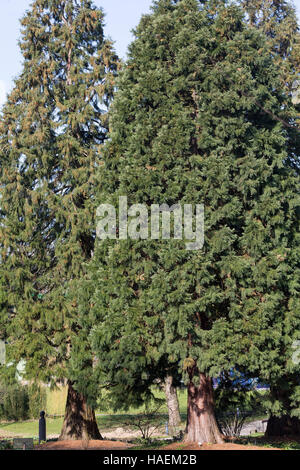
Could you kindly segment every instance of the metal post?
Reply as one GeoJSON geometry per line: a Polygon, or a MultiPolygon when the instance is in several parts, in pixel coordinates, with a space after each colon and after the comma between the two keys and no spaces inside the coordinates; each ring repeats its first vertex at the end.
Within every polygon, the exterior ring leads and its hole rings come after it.
{"type": "Polygon", "coordinates": [[[43,411],[40,412],[39,427],[39,444],[42,442],[46,442],[46,427],[45,412],[43,411]]]}

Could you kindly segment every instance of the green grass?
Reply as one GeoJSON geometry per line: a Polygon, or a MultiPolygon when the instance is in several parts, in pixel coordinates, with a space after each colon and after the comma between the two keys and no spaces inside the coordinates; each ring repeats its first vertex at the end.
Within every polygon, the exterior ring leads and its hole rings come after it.
{"type": "MultiPolygon", "coordinates": [[[[121,427],[127,427],[126,422],[130,421],[130,416],[145,412],[145,407],[132,407],[125,411],[119,411],[116,413],[108,407],[100,406],[96,412],[96,415],[100,431],[103,432],[121,427]]],[[[6,436],[8,432],[11,435],[18,435],[24,437],[34,437],[38,436],[38,420],[13,423],[0,423],[0,435],[1,437],[1,430],[4,431],[6,436]]],[[[66,389],[52,391],[47,391],[47,413],[51,415],[63,415],[66,398],[66,389]]],[[[62,426],[63,417],[51,418],[48,415],[47,422],[47,435],[55,435],[59,434],[62,426]]],[[[181,416],[183,424],[186,420],[187,406],[187,393],[186,389],[178,390],[178,396],[181,416]]],[[[162,428],[168,419],[168,413],[167,406],[165,403],[159,411],[161,419],[162,428]]],[[[247,418],[247,422],[265,418],[261,411],[252,415],[247,418]]],[[[157,398],[165,399],[164,391],[153,389],[153,392],[157,398]]],[[[100,402],[106,405],[107,401],[104,393],[100,402]]]]}
{"type": "MultiPolygon", "coordinates": [[[[290,441],[273,441],[265,439],[261,433],[247,438],[240,438],[235,441],[237,444],[253,446],[258,446],[272,448],[279,448],[285,450],[300,450],[300,442],[290,441]]],[[[37,440],[38,432],[38,420],[30,421],[14,423],[4,423],[0,424],[0,437],[1,435],[1,430],[12,435],[18,435],[22,437],[31,437],[37,440]]],[[[98,425],[101,432],[124,426],[129,415],[124,414],[112,415],[107,414],[105,415],[97,416],[98,425]]],[[[59,434],[60,432],[63,420],[60,418],[53,419],[47,418],[47,435],[59,434]]],[[[137,442],[133,450],[151,450],[167,444],[163,441],[161,442],[154,442],[150,444],[139,442],[137,442]]],[[[161,415],[163,424],[167,419],[167,415],[161,415]]]]}
{"type": "MultiPolygon", "coordinates": [[[[144,407],[136,408],[132,407],[128,410],[123,412],[114,413],[113,409],[98,409],[96,413],[97,420],[100,431],[102,432],[109,429],[114,429],[122,427],[126,427],[125,424],[131,416],[141,413],[145,411],[144,407]]],[[[15,435],[16,434],[22,437],[34,437],[38,436],[38,429],[39,427],[38,420],[27,421],[10,423],[0,423],[0,435],[2,430],[11,435],[15,435]]],[[[63,417],[55,418],[51,418],[47,417],[47,436],[60,433],[63,421],[63,417]]],[[[186,410],[187,396],[185,390],[179,390],[178,393],[179,404],[183,422],[186,420],[186,410]]],[[[159,412],[161,419],[162,425],[164,425],[168,419],[168,413],[167,406],[163,405],[159,412]]],[[[158,391],[154,394],[159,398],[164,398],[163,392],[158,391]]],[[[55,394],[56,398],[63,400],[63,394],[55,394]]],[[[56,410],[61,406],[58,402],[56,410]]],[[[55,404],[53,404],[51,410],[54,409],[55,404]]]]}
{"type": "MultiPolygon", "coordinates": [[[[34,438],[38,436],[38,420],[34,420],[30,421],[19,422],[7,423],[0,423],[0,436],[2,431],[3,431],[12,435],[16,434],[22,437],[34,438]]],[[[59,434],[62,426],[63,420],[62,418],[52,419],[47,418],[47,435],[59,434]]]]}
{"type": "Polygon", "coordinates": [[[256,446],[266,448],[275,448],[285,450],[300,450],[300,442],[294,441],[281,441],[276,439],[272,440],[265,438],[263,433],[257,434],[250,436],[252,437],[237,439],[235,443],[243,445],[256,446]]]}
{"type": "MultiPolygon", "coordinates": [[[[187,389],[183,389],[178,391],[178,396],[180,412],[183,417],[185,417],[187,412],[187,389]]],[[[101,404],[106,402],[105,394],[103,392],[103,396],[100,402],[100,404],[96,413],[99,414],[112,415],[116,413],[108,406],[106,407],[102,407],[101,404]]],[[[121,410],[117,412],[118,415],[132,415],[145,412],[144,406],[140,407],[130,407],[125,411],[121,411],[121,410]]],[[[156,398],[161,399],[165,401],[165,396],[164,392],[157,389],[153,388],[153,393],[156,398]]],[[[163,414],[167,414],[168,412],[167,406],[166,403],[161,406],[159,413],[163,414]]]]}
{"type": "MultiPolygon", "coordinates": [[[[46,411],[48,415],[55,416],[63,415],[66,403],[67,389],[65,388],[50,391],[52,390],[47,389],[47,400],[46,411]]],[[[180,413],[184,416],[186,415],[187,401],[187,393],[186,389],[181,389],[183,390],[178,390],[178,396],[180,409],[180,413]]],[[[114,411],[108,406],[101,406],[103,402],[103,404],[107,403],[106,394],[103,392],[99,407],[97,411],[98,414],[114,414],[114,411]]],[[[117,411],[118,415],[136,414],[144,411],[143,407],[131,407],[125,411],[117,411]]],[[[160,399],[165,400],[165,395],[163,391],[153,388],[153,392],[156,398],[160,399]]],[[[164,414],[168,412],[166,404],[162,406],[161,411],[164,414]]]]}
{"type": "Polygon", "coordinates": [[[66,403],[67,395],[67,387],[63,387],[53,390],[51,390],[47,388],[46,395],[47,393],[47,398],[46,411],[48,415],[56,416],[57,415],[63,415],[64,413],[66,403]]]}
{"type": "MultiPolygon", "coordinates": [[[[38,420],[34,420],[30,421],[7,423],[0,423],[0,436],[2,431],[8,433],[12,436],[14,435],[18,435],[22,437],[30,437],[34,438],[38,436],[38,420]]],[[[127,427],[126,423],[132,415],[120,414],[122,415],[107,415],[97,416],[97,420],[100,431],[110,430],[115,429],[121,427],[127,427]]],[[[61,430],[63,419],[61,418],[57,418],[53,419],[47,418],[47,436],[59,434],[61,430]]],[[[163,426],[167,420],[167,415],[161,414],[161,420],[163,426]]],[[[129,428],[134,429],[130,425],[129,428]]]]}

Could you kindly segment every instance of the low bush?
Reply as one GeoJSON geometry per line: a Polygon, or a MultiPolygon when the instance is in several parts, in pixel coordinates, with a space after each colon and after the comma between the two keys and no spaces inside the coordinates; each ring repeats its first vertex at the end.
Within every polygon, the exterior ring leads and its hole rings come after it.
{"type": "Polygon", "coordinates": [[[26,388],[19,385],[12,385],[14,386],[3,387],[1,392],[0,413],[0,418],[9,421],[19,421],[24,420],[29,418],[29,397],[26,388]]]}
{"type": "Polygon", "coordinates": [[[22,421],[30,418],[35,419],[39,418],[40,411],[46,408],[46,390],[38,385],[36,384],[26,386],[17,383],[8,385],[0,384],[0,420],[11,421],[22,421]]]}
{"type": "Polygon", "coordinates": [[[29,409],[28,411],[30,418],[37,419],[39,418],[40,414],[41,411],[46,409],[47,402],[47,398],[46,389],[42,387],[37,384],[34,384],[27,387],[29,409]]]}

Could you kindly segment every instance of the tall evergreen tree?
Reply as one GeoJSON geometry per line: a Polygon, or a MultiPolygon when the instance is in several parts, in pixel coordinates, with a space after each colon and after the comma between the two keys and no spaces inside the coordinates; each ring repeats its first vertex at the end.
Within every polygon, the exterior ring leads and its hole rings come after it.
{"type": "MultiPolygon", "coordinates": [[[[139,240],[109,240],[98,242],[86,287],[93,293],[90,312],[85,311],[84,322],[90,324],[93,347],[99,359],[98,370],[112,382],[121,385],[128,398],[135,383],[148,380],[150,365],[156,364],[156,374],[162,374],[166,365],[179,364],[179,371],[186,379],[188,386],[188,409],[187,440],[217,442],[222,441],[214,416],[212,377],[236,366],[241,348],[232,324],[237,323],[247,339],[247,318],[237,319],[244,293],[260,302],[249,314],[259,318],[259,325],[265,325],[272,305],[282,296],[280,285],[275,285],[273,296],[265,309],[256,283],[287,267],[282,260],[295,233],[297,196],[297,173],[285,161],[297,158],[289,154],[290,133],[296,135],[295,124],[291,116],[291,104],[283,92],[274,56],[264,36],[258,31],[245,25],[242,12],[238,8],[218,2],[210,2],[159,0],[154,3],[153,13],[143,17],[135,32],[136,38],[130,48],[128,64],[119,81],[119,88],[112,112],[110,140],[105,158],[105,168],[100,178],[103,191],[99,196],[99,203],[110,203],[118,207],[120,196],[128,196],[128,205],[140,203],[150,208],[151,204],[205,204],[205,244],[202,250],[187,252],[185,242],[178,240],[145,240],[142,226],[139,240]],[[231,355],[224,353],[218,327],[224,324],[228,329],[226,340],[233,342],[231,355]]],[[[265,362],[260,363],[259,370],[268,367],[273,344],[269,335],[261,337],[265,362]]],[[[275,307],[279,324],[285,317],[288,324],[298,325],[298,318],[286,304],[286,310],[275,307]]],[[[286,343],[281,353],[291,349],[291,337],[280,336],[286,343]]],[[[294,241],[288,259],[296,259],[294,241]]],[[[289,289],[294,289],[293,280],[289,276],[289,289]]]]}
{"type": "Polygon", "coordinates": [[[250,25],[259,28],[266,36],[281,68],[281,74],[283,85],[287,87],[290,91],[295,78],[299,75],[300,59],[300,39],[299,28],[297,18],[297,13],[294,4],[289,0],[241,0],[240,2],[247,14],[248,20],[250,25]]]}
{"type": "MultiPolygon", "coordinates": [[[[83,276],[86,262],[91,258],[94,244],[94,205],[95,171],[101,164],[101,149],[107,134],[107,110],[112,99],[118,62],[110,41],[105,38],[103,30],[103,12],[94,6],[91,0],[35,0],[22,21],[22,38],[20,45],[23,56],[23,70],[7,100],[1,116],[0,131],[1,168],[0,173],[1,207],[1,274],[8,288],[8,300],[15,312],[7,326],[11,350],[11,360],[26,359],[26,375],[28,379],[38,379],[51,384],[68,383],[68,395],[65,418],[61,439],[79,439],[85,436],[100,438],[94,413],[87,404],[85,397],[76,391],[76,374],[69,367],[73,341],[80,333],[73,293],[74,283],[83,276]]],[[[93,360],[89,347],[76,350],[81,356],[80,361],[87,371],[92,368],[93,360]]]]}
{"type": "MultiPolygon", "coordinates": [[[[252,1],[246,0],[238,0],[246,12],[250,25],[259,29],[265,34],[272,49],[275,58],[280,68],[280,74],[283,88],[290,94],[294,94],[299,78],[300,64],[300,36],[299,23],[297,20],[297,13],[293,2],[289,0],[256,0],[252,1]]],[[[300,128],[300,117],[298,108],[297,117],[298,128],[300,128]]],[[[294,101],[294,105],[300,104],[294,101]]]]}
{"type": "MultiPolygon", "coordinates": [[[[298,94],[298,83],[300,67],[300,36],[296,10],[293,2],[284,0],[273,1],[267,0],[259,0],[251,2],[246,0],[242,0],[241,4],[246,11],[248,16],[248,20],[251,25],[258,28],[265,34],[280,68],[280,73],[283,87],[285,88],[289,95],[292,94],[292,102],[297,109],[291,111],[291,119],[296,120],[298,128],[296,135],[292,133],[290,136],[289,148],[290,155],[299,155],[299,140],[297,135],[300,128],[299,101],[297,98],[298,94]]],[[[281,421],[278,416],[271,415],[267,431],[270,435],[286,433],[289,427],[291,433],[295,434],[296,430],[300,431],[300,426],[296,419],[289,417],[289,413],[295,413],[297,406],[295,401],[288,398],[288,394],[294,396],[298,381],[297,378],[293,373],[291,377],[287,374],[283,378],[279,373],[278,378],[279,382],[277,386],[273,383],[271,388],[272,402],[271,413],[275,409],[278,415],[280,409],[283,414],[281,421]],[[278,394],[281,398],[279,401],[278,394]]],[[[292,164],[293,168],[299,172],[299,159],[289,159],[288,163],[292,164]]],[[[298,270],[295,270],[293,275],[294,279],[298,270]]]]}

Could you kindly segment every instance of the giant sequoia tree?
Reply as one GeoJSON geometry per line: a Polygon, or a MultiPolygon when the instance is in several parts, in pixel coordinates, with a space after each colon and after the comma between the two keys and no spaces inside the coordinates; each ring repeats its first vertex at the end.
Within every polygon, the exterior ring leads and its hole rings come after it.
{"type": "Polygon", "coordinates": [[[298,283],[292,279],[291,272],[296,266],[296,242],[297,174],[292,164],[297,156],[289,154],[290,132],[295,134],[289,99],[284,94],[272,51],[264,36],[257,29],[246,26],[240,9],[217,2],[210,2],[159,0],[154,3],[153,13],[143,17],[135,32],[136,38],[130,47],[128,63],[119,80],[119,88],[112,110],[110,140],[105,157],[105,169],[99,177],[102,189],[97,202],[118,205],[120,196],[128,196],[128,205],[140,203],[150,208],[151,204],[205,204],[205,241],[203,249],[188,252],[184,240],[145,240],[145,227],[140,227],[140,240],[122,239],[101,241],[97,245],[86,288],[91,292],[90,311],[83,309],[82,326],[91,329],[91,340],[97,357],[99,374],[124,391],[124,401],[136,384],[147,383],[156,363],[156,374],[162,374],[165,367],[177,364],[188,385],[188,409],[187,440],[217,442],[222,441],[214,416],[212,377],[239,365],[250,368],[255,363],[258,374],[268,369],[276,340],[282,345],[272,357],[287,356],[291,349],[293,330],[299,323],[293,300],[287,301],[290,293],[294,294],[298,283]],[[255,346],[251,351],[248,334],[255,326],[264,330],[262,335],[257,331],[255,346]],[[262,350],[257,365],[255,361],[255,347],[262,350]],[[272,291],[267,296],[268,285],[272,291]],[[268,325],[273,328],[268,334],[268,325]]]}
{"type": "MultiPolygon", "coordinates": [[[[77,439],[85,435],[96,438],[100,437],[94,414],[87,404],[85,397],[76,391],[76,375],[69,370],[69,361],[74,339],[80,334],[77,318],[77,308],[72,295],[73,283],[84,274],[84,263],[90,259],[94,244],[94,174],[101,161],[101,147],[107,135],[107,109],[112,98],[117,61],[110,41],[105,39],[103,31],[103,13],[93,5],[92,0],[35,0],[22,21],[22,38],[20,45],[23,56],[23,70],[7,100],[1,116],[0,130],[1,250],[1,276],[7,288],[8,301],[14,312],[6,321],[6,331],[10,345],[10,360],[26,359],[26,375],[28,379],[38,379],[51,384],[67,381],[69,389],[65,419],[61,438],[77,439]]],[[[93,358],[88,347],[82,347],[79,353],[86,372],[92,367],[93,358]]]]}

